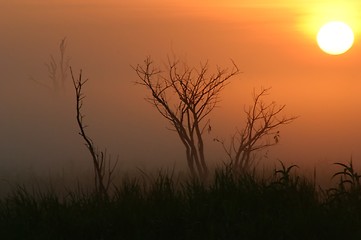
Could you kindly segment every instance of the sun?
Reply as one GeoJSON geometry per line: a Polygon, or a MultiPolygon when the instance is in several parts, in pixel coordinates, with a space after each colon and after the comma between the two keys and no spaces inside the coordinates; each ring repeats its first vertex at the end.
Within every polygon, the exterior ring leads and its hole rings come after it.
{"type": "Polygon", "coordinates": [[[352,30],[346,23],[338,21],[331,21],[322,26],[319,31],[317,35],[317,42],[320,48],[325,52],[332,55],[339,55],[344,53],[349,50],[352,46],[354,41],[354,35],[352,30]]]}

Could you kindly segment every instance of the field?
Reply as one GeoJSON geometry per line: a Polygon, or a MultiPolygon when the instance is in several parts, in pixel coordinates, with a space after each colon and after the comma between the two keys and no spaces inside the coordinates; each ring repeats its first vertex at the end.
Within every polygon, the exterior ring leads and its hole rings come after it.
{"type": "Polygon", "coordinates": [[[151,176],[145,173],[139,178],[124,178],[121,183],[114,185],[108,198],[101,197],[89,189],[84,189],[80,186],[74,190],[68,190],[66,194],[57,194],[50,186],[48,190],[30,189],[19,185],[12,193],[0,200],[0,234],[2,239],[348,239],[361,237],[361,195],[359,177],[350,163],[346,164],[338,163],[340,171],[333,176],[340,181],[336,188],[322,189],[303,177],[292,174],[294,166],[287,167],[283,165],[269,177],[260,177],[255,174],[234,174],[228,166],[218,169],[203,183],[194,179],[180,179],[173,173],[163,171],[151,176]]]}

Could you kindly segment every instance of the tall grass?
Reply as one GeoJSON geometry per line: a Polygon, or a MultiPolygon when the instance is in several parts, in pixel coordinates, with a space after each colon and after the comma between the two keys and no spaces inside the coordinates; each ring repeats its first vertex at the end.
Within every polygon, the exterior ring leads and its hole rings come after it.
{"type": "Polygon", "coordinates": [[[340,182],[335,188],[323,190],[316,189],[313,182],[293,173],[294,166],[287,167],[282,164],[281,168],[275,170],[273,176],[260,178],[253,174],[237,175],[227,167],[216,169],[208,183],[201,182],[196,179],[179,180],[174,173],[161,172],[153,177],[148,175],[143,178],[125,178],[115,188],[109,199],[101,198],[91,191],[79,187],[61,196],[50,188],[46,191],[41,191],[34,188],[30,190],[22,186],[15,188],[11,194],[0,200],[0,239],[332,239],[361,238],[361,201],[358,175],[350,164],[337,164],[343,170],[333,175],[340,178],[340,182]]]}

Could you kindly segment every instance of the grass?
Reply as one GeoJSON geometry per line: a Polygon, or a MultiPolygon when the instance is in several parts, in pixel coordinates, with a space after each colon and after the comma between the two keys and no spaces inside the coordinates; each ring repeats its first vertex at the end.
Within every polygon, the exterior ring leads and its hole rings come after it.
{"type": "Polygon", "coordinates": [[[206,185],[195,179],[179,180],[172,174],[161,172],[154,177],[136,178],[126,178],[118,185],[114,187],[114,191],[109,199],[100,198],[91,191],[82,190],[81,187],[62,196],[50,188],[46,191],[41,191],[34,188],[31,191],[20,185],[6,197],[0,200],[0,239],[174,239],[332,239],[361,238],[361,198],[359,178],[351,163],[346,164],[336,163],[343,169],[333,175],[339,179],[339,184],[334,188],[323,190],[315,188],[314,183],[302,177],[292,174],[293,166],[287,167],[283,165],[271,178],[260,178],[253,174],[236,175],[228,168],[217,169],[206,185]]]}

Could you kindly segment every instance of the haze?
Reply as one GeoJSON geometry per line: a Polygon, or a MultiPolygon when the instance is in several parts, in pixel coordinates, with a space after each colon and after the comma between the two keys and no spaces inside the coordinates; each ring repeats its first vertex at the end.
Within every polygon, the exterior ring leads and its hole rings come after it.
{"type": "Polygon", "coordinates": [[[281,129],[281,142],[268,153],[268,158],[261,161],[260,165],[275,164],[277,159],[301,166],[300,171],[311,175],[314,166],[320,172],[329,172],[332,162],[345,162],[353,158],[357,170],[361,156],[360,138],[361,134],[361,115],[358,110],[361,104],[359,92],[361,76],[359,58],[361,53],[358,24],[359,16],[353,13],[347,15],[355,32],[355,42],[350,52],[336,57],[325,54],[318,47],[315,38],[319,22],[329,19],[324,12],[316,12],[322,6],[343,6],[347,9],[361,7],[357,1],[347,1],[347,7],[340,1],[282,1],[230,1],[165,1],[161,0],[147,1],[68,1],[23,0],[9,1],[1,0],[0,81],[0,179],[8,181],[57,176],[75,178],[92,174],[89,156],[79,135],[75,119],[75,100],[71,81],[68,77],[65,90],[53,91],[45,63],[49,63],[51,53],[58,58],[60,40],[66,37],[67,43],[66,55],[70,57],[70,64],[76,73],[81,69],[89,80],[84,90],[86,95],[84,111],[89,133],[99,148],[105,148],[114,158],[119,155],[120,171],[125,172],[139,168],[152,170],[174,166],[178,169],[185,169],[185,157],[181,143],[174,132],[168,130],[169,125],[144,98],[148,95],[143,88],[133,83],[138,79],[131,66],[142,63],[146,56],[150,56],[161,65],[169,55],[175,55],[195,66],[208,60],[211,66],[231,67],[231,58],[242,71],[223,92],[221,103],[211,116],[212,132],[207,138],[206,154],[210,162],[219,164],[227,159],[220,145],[211,140],[216,137],[226,140],[241,126],[243,108],[251,103],[252,90],[264,87],[273,87],[268,100],[287,105],[286,114],[300,116],[295,122],[281,129]]]}

